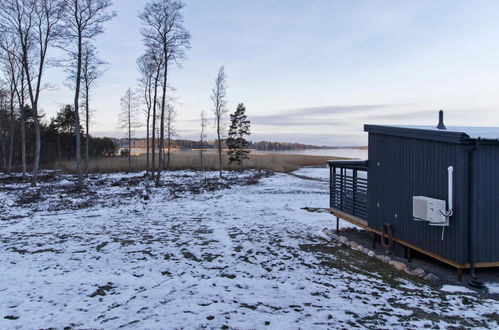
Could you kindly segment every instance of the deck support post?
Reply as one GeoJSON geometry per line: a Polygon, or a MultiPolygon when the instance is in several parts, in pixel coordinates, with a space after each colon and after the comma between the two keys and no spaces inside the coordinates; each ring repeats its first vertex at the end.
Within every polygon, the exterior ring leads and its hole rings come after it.
{"type": "Polygon", "coordinates": [[[340,218],[336,217],[336,234],[339,234],[339,219],[340,218]]]}
{"type": "Polygon", "coordinates": [[[412,252],[411,248],[410,248],[406,246],[405,247],[405,252],[406,258],[408,262],[412,262],[412,252]]]}
{"type": "Polygon", "coordinates": [[[456,275],[457,281],[460,282],[462,281],[463,271],[463,269],[461,268],[457,268],[456,275]]]}

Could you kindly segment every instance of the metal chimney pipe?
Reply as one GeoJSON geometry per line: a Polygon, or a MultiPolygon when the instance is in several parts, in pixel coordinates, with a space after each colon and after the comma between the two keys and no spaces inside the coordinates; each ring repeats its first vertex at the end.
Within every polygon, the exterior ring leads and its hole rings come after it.
{"type": "Polygon", "coordinates": [[[445,130],[447,129],[445,125],[444,126],[444,121],[443,116],[444,118],[444,114],[443,110],[440,110],[439,113],[439,122],[437,128],[438,129],[445,130]]]}

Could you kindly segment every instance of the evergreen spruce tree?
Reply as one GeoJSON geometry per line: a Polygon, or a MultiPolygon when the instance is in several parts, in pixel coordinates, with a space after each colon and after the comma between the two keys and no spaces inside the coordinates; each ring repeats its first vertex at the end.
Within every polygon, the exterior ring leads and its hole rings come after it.
{"type": "Polygon", "coordinates": [[[226,141],[228,149],[229,164],[235,162],[240,165],[241,172],[243,169],[243,160],[248,158],[249,151],[247,149],[249,142],[243,137],[246,135],[250,135],[250,122],[247,118],[245,113],[246,109],[245,110],[244,104],[240,103],[237,107],[235,113],[230,115],[231,123],[227,140],[226,141]]]}

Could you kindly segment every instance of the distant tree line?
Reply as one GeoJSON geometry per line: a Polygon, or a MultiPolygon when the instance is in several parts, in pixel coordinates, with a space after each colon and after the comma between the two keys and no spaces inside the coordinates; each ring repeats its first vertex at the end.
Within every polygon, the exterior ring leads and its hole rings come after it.
{"type": "Polygon", "coordinates": [[[258,142],[249,142],[248,148],[253,149],[264,151],[282,151],[293,150],[314,149],[320,149],[321,147],[313,145],[302,144],[298,143],[281,142],[262,141],[258,142]]]}
{"type": "MultiPolygon", "coordinates": [[[[315,149],[332,148],[330,147],[286,142],[257,141],[259,142],[248,141],[246,147],[248,149],[252,149],[260,151],[289,151],[294,150],[315,149]]],[[[180,139],[171,139],[172,148],[184,150],[197,149],[217,149],[217,142],[215,141],[198,140],[180,139]]],[[[146,139],[140,138],[132,139],[132,148],[146,148],[146,139]]],[[[121,148],[126,148],[128,144],[128,139],[119,139],[113,138],[113,141],[121,148]]],[[[225,150],[227,148],[226,139],[222,139],[222,146],[225,150]]]]}
{"type": "MultiPolygon", "coordinates": [[[[22,171],[23,158],[21,144],[21,126],[24,125],[26,149],[25,150],[25,159],[28,164],[33,163],[35,156],[35,131],[34,122],[31,109],[26,105],[23,116],[15,116],[11,122],[9,111],[4,105],[0,105],[0,168],[6,172],[15,170],[22,171]],[[13,128],[12,150],[9,143],[11,135],[11,123],[13,128]],[[8,164],[11,156],[11,164],[8,164]],[[23,123],[21,117],[25,119],[23,123]]],[[[60,110],[56,115],[47,122],[40,120],[40,136],[41,140],[40,163],[43,166],[50,166],[60,161],[73,160],[76,150],[76,142],[75,135],[76,131],[75,112],[70,104],[60,110]]],[[[89,153],[90,157],[98,157],[115,156],[117,149],[115,142],[110,138],[100,138],[89,136],[89,153]]]]}

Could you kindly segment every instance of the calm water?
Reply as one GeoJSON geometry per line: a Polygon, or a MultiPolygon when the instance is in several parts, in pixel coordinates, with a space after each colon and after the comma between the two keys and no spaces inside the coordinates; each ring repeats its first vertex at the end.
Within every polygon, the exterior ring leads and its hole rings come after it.
{"type": "MultiPolygon", "coordinates": [[[[344,149],[305,149],[301,150],[279,151],[252,151],[252,153],[264,154],[265,153],[287,154],[308,155],[328,156],[335,157],[341,157],[359,159],[368,159],[368,149],[362,149],[346,148],[344,149]]],[[[146,154],[146,148],[132,148],[132,155],[146,154]]],[[[173,153],[184,152],[194,152],[192,151],[186,151],[172,150],[173,153]]],[[[217,152],[213,149],[211,150],[207,150],[204,152],[217,152]]],[[[122,150],[120,148],[118,152],[122,150]]]]}
{"type": "MultiPolygon", "coordinates": [[[[309,149],[299,150],[281,151],[267,152],[267,153],[290,154],[312,155],[325,156],[340,157],[360,159],[368,159],[368,149],[353,149],[355,148],[350,149],[344,148],[346,149],[309,149]]],[[[262,151],[256,151],[256,153],[265,153],[262,151]]]]}

